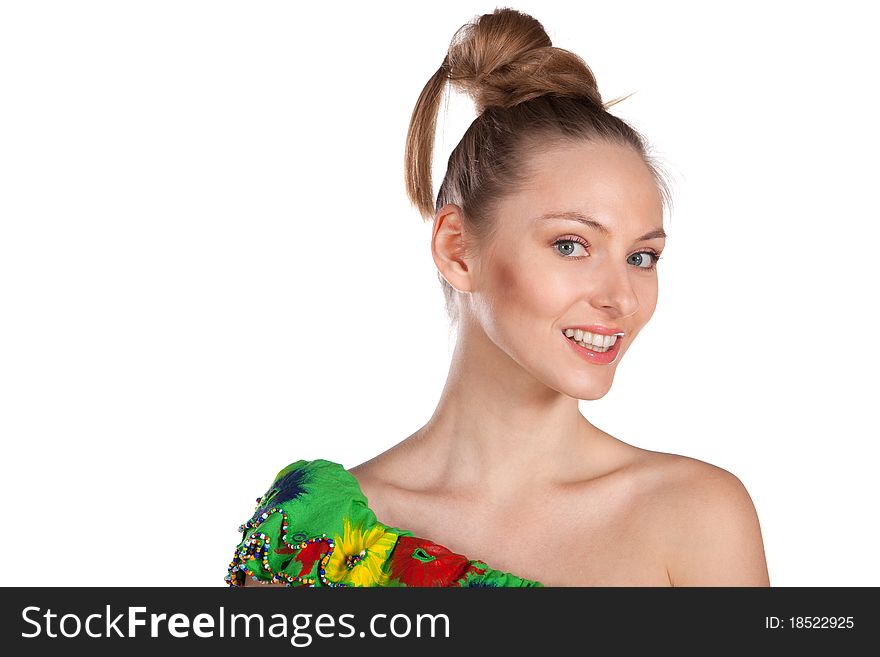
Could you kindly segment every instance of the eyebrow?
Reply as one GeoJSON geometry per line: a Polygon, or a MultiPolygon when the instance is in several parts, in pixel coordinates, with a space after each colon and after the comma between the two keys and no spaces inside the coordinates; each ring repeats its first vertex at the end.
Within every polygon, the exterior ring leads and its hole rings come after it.
{"type": "MultiPolygon", "coordinates": [[[[597,221],[593,218],[578,212],[563,212],[553,211],[545,213],[538,217],[537,221],[542,221],[559,219],[579,222],[598,231],[607,237],[612,233],[606,226],[597,221]]],[[[667,236],[664,229],[660,228],[647,232],[635,241],[641,241],[656,238],[666,238],[667,236]]]]}

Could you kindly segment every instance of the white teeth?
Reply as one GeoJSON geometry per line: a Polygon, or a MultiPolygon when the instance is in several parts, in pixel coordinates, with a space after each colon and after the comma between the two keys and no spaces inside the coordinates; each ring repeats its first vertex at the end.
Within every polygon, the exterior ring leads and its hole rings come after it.
{"type": "Polygon", "coordinates": [[[583,347],[593,351],[603,353],[609,350],[611,347],[600,347],[593,344],[581,341],[576,341],[576,343],[583,347]]]}
{"type": "Polygon", "coordinates": [[[575,342],[582,343],[586,343],[582,346],[592,347],[596,347],[595,351],[607,351],[607,349],[614,345],[617,339],[618,335],[609,335],[595,334],[578,329],[565,329],[564,334],[569,338],[573,338],[575,342]]]}

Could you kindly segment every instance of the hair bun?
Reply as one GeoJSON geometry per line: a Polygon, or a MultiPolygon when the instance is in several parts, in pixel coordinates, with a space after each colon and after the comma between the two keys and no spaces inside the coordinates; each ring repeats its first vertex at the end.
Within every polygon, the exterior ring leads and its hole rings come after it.
{"type": "Polygon", "coordinates": [[[449,82],[471,97],[480,113],[490,106],[510,107],[539,96],[551,93],[562,96],[586,98],[602,107],[602,102],[593,73],[583,59],[568,50],[554,47],[542,24],[533,17],[513,9],[499,8],[491,14],[485,14],[460,28],[453,37],[444,64],[449,82]]]}

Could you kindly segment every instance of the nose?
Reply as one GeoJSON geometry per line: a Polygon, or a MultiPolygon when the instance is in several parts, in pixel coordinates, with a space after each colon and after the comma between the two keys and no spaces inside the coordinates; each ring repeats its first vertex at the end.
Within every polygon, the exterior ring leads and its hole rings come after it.
{"type": "Polygon", "coordinates": [[[590,299],[591,305],[608,313],[615,318],[626,317],[636,312],[639,306],[639,300],[631,282],[630,264],[614,265],[606,263],[606,266],[595,268],[590,299]]]}

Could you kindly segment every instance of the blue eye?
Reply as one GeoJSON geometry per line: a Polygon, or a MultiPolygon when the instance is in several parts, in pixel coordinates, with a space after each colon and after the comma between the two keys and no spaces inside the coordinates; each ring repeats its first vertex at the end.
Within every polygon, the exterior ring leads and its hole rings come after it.
{"type": "Polygon", "coordinates": [[[661,258],[661,256],[655,252],[651,251],[641,251],[633,254],[630,258],[634,258],[638,261],[633,263],[640,268],[648,270],[652,270],[656,268],[658,262],[661,258]],[[646,260],[645,256],[650,256],[650,266],[641,266],[646,260]]]}
{"type": "Polygon", "coordinates": [[[563,251],[559,251],[561,255],[570,256],[576,247],[576,245],[581,245],[586,251],[586,244],[581,241],[571,238],[573,239],[561,239],[556,241],[553,246],[562,245],[567,248],[563,251]]]}
{"type": "MultiPolygon", "coordinates": [[[[554,242],[553,246],[561,256],[568,259],[579,260],[588,255],[578,256],[572,255],[577,246],[581,246],[585,251],[589,245],[580,238],[571,235],[570,237],[562,238],[554,242]]],[[[632,254],[629,258],[632,264],[638,268],[648,271],[655,270],[658,262],[661,258],[660,254],[652,250],[644,250],[632,254]],[[645,262],[650,262],[649,266],[644,265],[645,262]]]]}

